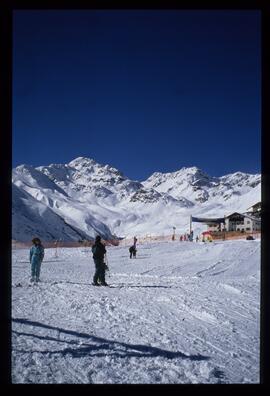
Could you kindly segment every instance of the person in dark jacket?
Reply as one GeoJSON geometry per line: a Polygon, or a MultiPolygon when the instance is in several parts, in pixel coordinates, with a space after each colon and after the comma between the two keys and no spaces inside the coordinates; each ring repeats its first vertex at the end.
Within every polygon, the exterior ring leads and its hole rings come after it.
{"type": "Polygon", "coordinates": [[[136,257],[136,250],[137,252],[135,245],[132,245],[129,249],[130,255],[130,260],[132,257],[132,255],[135,259],[136,257]]]}
{"type": "Polygon", "coordinates": [[[39,279],[40,275],[41,263],[42,263],[44,256],[44,248],[39,238],[33,238],[34,239],[32,241],[33,245],[30,250],[30,255],[29,257],[31,265],[31,277],[30,281],[33,282],[38,282],[41,280],[39,279]]]}
{"type": "Polygon", "coordinates": [[[93,258],[95,265],[96,270],[93,279],[93,285],[97,286],[101,285],[105,286],[109,286],[108,285],[105,280],[105,273],[106,265],[104,262],[104,255],[106,254],[106,250],[105,246],[101,242],[101,238],[98,234],[95,239],[95,243],[92,247],[93,258]]]}

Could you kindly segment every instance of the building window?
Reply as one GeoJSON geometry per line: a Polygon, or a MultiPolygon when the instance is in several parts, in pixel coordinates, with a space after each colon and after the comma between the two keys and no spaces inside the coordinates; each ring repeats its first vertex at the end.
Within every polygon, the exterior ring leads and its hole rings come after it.
{"type": "Polygon", "coordinates": [[[247,226],[246,231],[250,231],[250,228],[248,227],[247,226]]]}
{"type": "Polygon", "coordinates": [[[247,224],[250,224],[250,220],[247,220],[247,224]]]}

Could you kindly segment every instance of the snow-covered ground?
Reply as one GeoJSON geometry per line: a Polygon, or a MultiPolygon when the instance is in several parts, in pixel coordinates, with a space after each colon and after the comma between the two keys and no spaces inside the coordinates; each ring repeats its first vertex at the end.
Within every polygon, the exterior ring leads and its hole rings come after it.
{"type": "Polygon", "coordinates": [[[95,287],[91,285],[94,267],[90,248],[60,248],[56,258],[54,249],[46,249],[41,271],[41,284],[29,287],[30,266],[28,260],[29,250],[14,250],[12,268],[12,383],[52,383],[155,384],[236,383],[259,383],[260,301],[260,240],[251,241],[240,240],[236,241],[223,241],[204,244],[200,242],[167,242],[138,245],[137,259],[129,259],[128,247],[107,247],[110,271],[107,280],[112,287],[95,287]]]}

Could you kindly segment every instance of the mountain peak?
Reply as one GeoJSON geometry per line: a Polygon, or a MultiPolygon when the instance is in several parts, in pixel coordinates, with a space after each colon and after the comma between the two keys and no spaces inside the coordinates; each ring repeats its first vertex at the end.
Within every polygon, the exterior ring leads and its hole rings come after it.
{"type": "Polygon", "coordinates": [[[75,167],[79,165],[83,166],[92,165],[96,164],[96,161],[92,159],[85,157],[78,157],[68,163],[68,165],[72,167],[75,166],[75,167]]]}
{"type": "Polygon", "coordinates": [[[190,167],[182,167],[181,170],[186,171],[188,171],[194,173],[198,171],[201,171],[198,167],[194,166],[190,167]]]}
{"type": "Polygon", "coordinates": [[[191,166],[193,167],[182,167],[179,171],[173,172],[178,174],[178,173],[196,176],[209,177],[206,172],[205,172],[196,166],[191,166]]]}
{"type": "Polygon", "coordinates": [[[27,170],[31,170],[35,169],[32,165],[20,164],[22,165],[18,165],[15,169],[15,170],[22,171],[27,170]]]}

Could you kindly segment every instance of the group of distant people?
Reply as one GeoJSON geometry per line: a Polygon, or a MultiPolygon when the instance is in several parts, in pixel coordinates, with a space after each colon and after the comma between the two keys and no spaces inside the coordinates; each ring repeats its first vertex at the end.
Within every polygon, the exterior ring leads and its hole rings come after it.
{"type": "MultiPolygon", "coordinates": [[[[192,243],[193,239],[193,231],[189,232],[191,233],[186,233],[182,235],[180,235],[179,240],[182,241],[191,241],[192,243]]],[[[198,236],[196,239],[196,243],[197,241],[198,236]]]]}
{"type": "MultiPolygon", "coordinates": [[[[182,235],[180,235],[179,240],[180,241],[190,241],[192,242],[194,238],[193,233],[193,231],[190,232],[192,233],[186,233],[182,235]]],[[[212,237],[209,235],[206,236],[202,235],[201,241],[204,242],[208,241],[212,241],[212,237]]],[[[200,240],[200,238],[198,234],[195,239],[196,242],[199,242],[200,240]]]]}
{"type": "MultiPolygon", "coordinates": [[[[101,236],[97,234],[94,244],[91,249],[93,254],[93,258],[95,266],[95,272],[93,278],[93,285],[96,286],[108,286],[108,285],[105,279],[106,270],[109,269],[105,259],[106,255],[106,249],[105,245],[101,241],[101,236]]],[[[32,241],[32,246],[30,249],[30,254],[29,258],[31,266],[31,276],[30,281],[35,283],[40,281],[40,275],[41,265],[44,258],[45,253],[44,246],[39,238],[35,237],[32,241]]],[[[136,258],[136,254],[137,250],[136,246],[138,238],[134,237],[133,245],[129,248],[130,258],[136,258]]]]}

